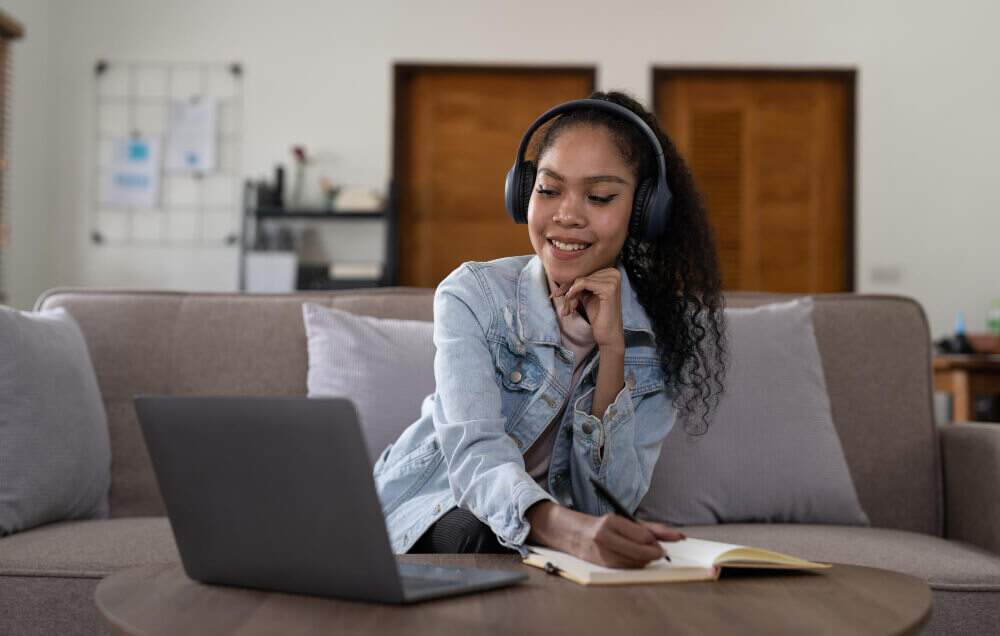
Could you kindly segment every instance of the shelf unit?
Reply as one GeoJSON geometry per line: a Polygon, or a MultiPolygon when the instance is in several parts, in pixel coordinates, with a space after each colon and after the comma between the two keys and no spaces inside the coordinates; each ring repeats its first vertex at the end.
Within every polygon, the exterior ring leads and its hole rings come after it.
{"type": "Polygon", "coordinates": [[[322,275],[329,269],[327,265],[299,264],[296,286],[297,290],[324,290],[391,286],[397,284],[397,191],[394,183],[390,183],[384,208],[379,211],[337,210],[298,208],[281,208],[256,205],[254,189],[249,182],[244,192],[244,208],[239,245],[239,291],[246,291],[246,259],[262,229],[264,223],[302,220],[325,223],[380,220],[385,224],[385,256],[382,265],[382,276],[377,279],[331,279],[322,275]]]}

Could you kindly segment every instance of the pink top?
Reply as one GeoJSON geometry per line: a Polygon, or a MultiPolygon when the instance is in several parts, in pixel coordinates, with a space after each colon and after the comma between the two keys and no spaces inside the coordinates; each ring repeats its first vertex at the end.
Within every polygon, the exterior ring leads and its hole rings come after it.
{"type": "Polygon", "coordinates": [[[552,300],[560,327],[561,339],[564,346],[573,352],[575,363],[569,392],[558,413],[530,447],[524,453],[525,469],[534,480],[547,490],[548,470],[552,451],[558,431],[570,398],[573,394],[577,382],[587,357],[595,345],[591,326],[580,314],[574,311],[571,315],[563,317],[560,313],[564,298],[557,297],[552,300]]]}

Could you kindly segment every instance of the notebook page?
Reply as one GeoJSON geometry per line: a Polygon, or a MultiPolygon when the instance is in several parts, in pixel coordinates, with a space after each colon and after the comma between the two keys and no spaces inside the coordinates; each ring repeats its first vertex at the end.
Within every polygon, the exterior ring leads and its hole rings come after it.
{"type": "Polygon", "coordinates": [[[704,540],[689,537],[683,540],[672,542],[659,542],[666,553],[676,562],[684,562],[697,565],[701,567],[711,567],[715,563],[716,559],[728,551],[745,547],[740,545],[704,540]]]}
{"type": "Polygon", "coordinates": [[[818,563],[775,552],[757,548],[744,547],[728,552],[719,559],[718,564],[728,567],[770,567],[782,569],[815,569],[830,568],[831,564],[818,563]]]}
{"type": "Polygon", "coordinates": [[[676,563],[681,559],[700,566],[713,565],[732,567],[761,567],[770,566],[782,569],[813,569],[831,567],[827,564],[816,563],[788,555],[763,549],[712,541],[689,538],[678,542],[659,542],[676,563]]]}

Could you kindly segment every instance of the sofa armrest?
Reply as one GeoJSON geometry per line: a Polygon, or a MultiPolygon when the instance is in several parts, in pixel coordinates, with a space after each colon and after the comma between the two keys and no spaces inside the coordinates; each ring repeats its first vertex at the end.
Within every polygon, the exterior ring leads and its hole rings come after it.
{"type": "Polygon", "coordinates": [[[945,499],[945,534],[947,538],[966,542],[1000,554],[1000,424],[990,423],[964,422],[938,426],[941,444],[945,499]]]}

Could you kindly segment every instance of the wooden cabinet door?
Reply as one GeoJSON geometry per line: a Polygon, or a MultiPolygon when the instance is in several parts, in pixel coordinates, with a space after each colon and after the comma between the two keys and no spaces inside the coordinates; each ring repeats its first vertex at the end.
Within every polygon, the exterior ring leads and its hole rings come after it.
{"type": "Polygon", "coordinates": [[[853,154],[854,72],[708,71],[660,70],[653,73],[657,115],[689,165],[706,202],[719,249],[724,289],[815,293],[853,290],[853,154]]]}
{"type": "Polygon", "coordinates": [[[400,285],[434,287],[463,261],[533,253],[526,226],[514,224],[504,209],[504,180],[524,131],[542,112],[561,102],[588,96],[594,87],[594,70],[577,68],[547,69],[535,68],[396,66],[394,171],[399,190],[398,243],[398,280],[400,285]]]}

